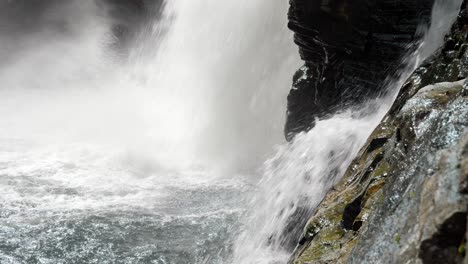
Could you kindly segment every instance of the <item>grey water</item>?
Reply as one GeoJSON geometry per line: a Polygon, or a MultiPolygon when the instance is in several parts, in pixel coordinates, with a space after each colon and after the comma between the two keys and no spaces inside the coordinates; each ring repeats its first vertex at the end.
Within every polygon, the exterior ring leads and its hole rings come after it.
{"type": "MultiPolygon", "coordinates": [[[[334,169],[338,178],[390,106],[394,97],[378,99],[379,111],[358,119],[349,111],[328,120],[319,121],[312,131],[300,135],[290,144],[285,143],[282,133],[286,101],[293,73],[301,64],[286,24],[287,1],[275,0],[203,0],[192,1],[176,0],[150,7],[141,21],[128,14],[115,16],[113,1],[72,0],[62,1],[1,1],[0,3],[0,184],[0,263],[284,263],[291,252],[281,247],[282,233],[289,218],[303,200],[311,207],[319,202],[331,184],[322,178],[334,169]],[[116,24],[127,24],[132,31],[124,41],[116,35],[116,24]],[[326,155],[330,150],[338,154],[332,159],[326,155]]],[[[445,22],[440,25],[434,23],[414,60],[416,65],[437,48],[449,24],[445,22]]],[[[455,17],[459,0],[439,2],[434,15],[455,17]]],[[[400,80],[394,83],[395,91],[399,85],[400,80]]]]}

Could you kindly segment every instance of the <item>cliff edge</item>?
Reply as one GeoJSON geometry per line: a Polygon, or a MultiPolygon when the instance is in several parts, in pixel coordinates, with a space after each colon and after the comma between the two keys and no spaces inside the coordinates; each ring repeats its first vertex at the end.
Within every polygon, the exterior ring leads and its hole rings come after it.
{"type": "Polygon", "coordinates": [[[468,263],[466,255],[468,191],[468,80],[468,9],[465,1],[456,23],[447,37],[444,46],[416,71],[403,86],[392,108],[368,140],[341,180],[328,194],[316,210],[306,227],[290,263],[445,263],[468,263]]]}

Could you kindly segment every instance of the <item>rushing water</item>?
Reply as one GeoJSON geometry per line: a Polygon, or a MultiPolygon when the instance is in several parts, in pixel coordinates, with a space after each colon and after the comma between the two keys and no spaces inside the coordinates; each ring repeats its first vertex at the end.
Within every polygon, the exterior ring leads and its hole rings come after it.
{"type": "MultiPolygon", "coordinates": [[[[311,208],[320,201],[334,179],[338,179],[390,105],[395,94],[368,104],[379,108],[370,117],[365,110],[345,112],[329,120],[319,121],[312,131],[300,135],[290,144],[285,144],[282,134],[286,98],[293,72],[300,64],[290,33],[286,28],[287,0],[213,0],[195,1],[175,0],[165,5],[163,11],[153,9],[154,17],[139,30],[126,49],[116,50],[112,29],[113,20],[97,2],[80,0],[50,1],[39,9],[2,2],[0,36],[0,84],[0,263],[254,263],[285,262],[291,252],[284,245],[292,242],[283,232],[300,208],[311,208]],[[22,15],[29,20],[16,19],[10,14],[22,15]],[[262,165],[267,156],[272,157],[262,165]]],[[[434,23],[421,50],[412,59],[413,66],[426,57],[441,43],[440,39],[449,24],[444,16],[454,17],[459,1],[439,1],[433,20],[445,23],[434,23]]],[[[395,90],[402,84],[400,80],[389,85],[395,90]]]]}

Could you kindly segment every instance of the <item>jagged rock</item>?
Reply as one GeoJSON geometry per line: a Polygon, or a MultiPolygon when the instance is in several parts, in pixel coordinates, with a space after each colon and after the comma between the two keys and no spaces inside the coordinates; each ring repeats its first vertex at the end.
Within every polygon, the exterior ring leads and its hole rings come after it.
{"type": "Polygon", "coordinates": [[[468,56],[467,46],[468,26],[468,10],[465,3],[461,15],[447,40],[447,44],[429,61],[419,68],[402,88],[394,105],[382,122],[376,129],[340,182],[327,195],[306,227],[302,238],[292,258],[290,263],[432,263],[463,263],[466,253],[468,195],[467,191],[468,173],[468,83],[467,78],[468,56]]]}
{"type": "Polygon", "coordinates": [[[396,70],[401,66],[402,57],[411,49],[408,45],[420,37],[417,27],[422,22],[428,24],[432,7],[434,0],[393,0],[389,1],[373,0],[291,0],[289,14],[289,28],[295,32],[295,41],[298,45],[301,57],[305,61],[305,65],[295,73],[293,87],[288,97],[288,112],[285,133],[289,141],[296,133],[310,129],[314,124],[315,118],[323,118],[347,107],[363,101],[384,92],[385,84],[385,79],[397,74],[396,70]]]}

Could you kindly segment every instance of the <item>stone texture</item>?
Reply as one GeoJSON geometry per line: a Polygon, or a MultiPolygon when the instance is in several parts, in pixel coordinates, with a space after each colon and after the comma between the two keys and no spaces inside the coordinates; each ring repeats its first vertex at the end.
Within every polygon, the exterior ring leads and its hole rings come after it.
{"type": "Polygon", "coordinates": [[[323,118],[347,107],[359,103],[384,92],[386,78],[396,75],[397,68],[401,67],[403,55],[410,49],[408,45],[420,37],[417,28],[421,21],[429,21],[433,0],[291,0],[289,14],[289,28],[295,32],[295,41],[298,45],[301,57],[305,61],[305,65],[295,73],[293,87],[288,97],[288,117],[285,127],[285,133],[288,141],[297,133],[312,128],[316,118],[323,118]]]}
{"type": "Polygon", "coordinates": [[[468,168],[468,84],[466,80],[468,63],[467,39],[468,31],[466,3],[463,11],[446,42],[446,46],[415,72],[402,88],[394,105],[382,122],[376,129],[341,181],[330,191],[306,226],[303,236],[291,259],[291,263],[442,263],[463,263],[465,256],[468,199],[467,194],[468,168]]]}

